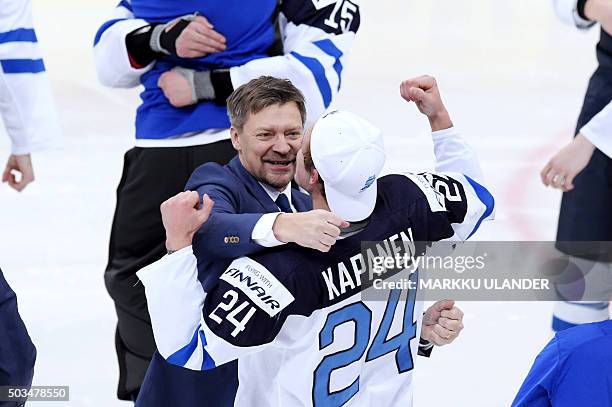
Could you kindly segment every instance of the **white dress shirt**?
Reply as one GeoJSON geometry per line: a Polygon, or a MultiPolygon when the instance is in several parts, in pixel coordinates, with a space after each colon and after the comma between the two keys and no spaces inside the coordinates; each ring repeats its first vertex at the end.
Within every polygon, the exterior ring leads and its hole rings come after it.
{"type": "Polygon", "coordinates": [[[584,126],[579,131],[597,148],[609,157],[612,158],[612,101],[607,106],[596,115],[584,126]]]}
{"type": "MultiPolygon", "coordinates": [[[[277,216],[282,213],[279,207],[279,212],[264,214],[255,225],[252,234],[252,239],[258,244],[265,247],[272,247],[282,245],[286,243],[278,240],[274,234],[272,229],[277,216]]],[[[291,208],[294,212],[297,212],[292,202],[291,195],[291,183],[288,184],[282,192],[272,187],[261,182],[258,182],[274,203],[281,193],[286,195],[290,204],[291,208]]]]}

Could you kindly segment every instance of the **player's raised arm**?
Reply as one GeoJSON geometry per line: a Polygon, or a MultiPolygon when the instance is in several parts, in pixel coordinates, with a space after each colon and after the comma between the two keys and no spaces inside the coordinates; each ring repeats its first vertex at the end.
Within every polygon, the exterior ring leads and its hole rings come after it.
{"type": "Polygon", "coordinates": [[[432,233],[431,240],[439,240],[445,238],[464,240],[473,235],[484,220],[494,219],[494,198],[484,185],[484,178],[476,155],[456,130],[444,105],[435,79],[430,76],[422,76],[401,82],[400,95],[408,102],[414,102],[420,111],[428,117],[432,131],[436,161],[436,173],[407,174],[423,192],[427,198],[432,212],[446,214],[443,218],[433,216],[430,221],[440,223],[431,229],[432,233]]]}
{"type": "Polygon", "coordinates": [[[161,206],[162,219],[167,236],[166,243],[169,254],[158,261],[140,270],[137,274],[144,285],[154,333],[160,353],[166,357],[186,344],[196,330],[200,320],[201,310],[205,296],[203,289],[197,278],[197,261],[191,249],[191,241],[194,234],[209,217],[213,203],[206,195],[200,208],[199,193],[192,191],[185,191],[165,201],[161,206]]]}

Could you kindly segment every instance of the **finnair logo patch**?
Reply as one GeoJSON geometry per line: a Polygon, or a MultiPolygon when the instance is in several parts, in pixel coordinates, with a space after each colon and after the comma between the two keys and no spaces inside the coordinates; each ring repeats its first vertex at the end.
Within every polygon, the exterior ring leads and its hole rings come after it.
{"type": "Polygon", "coordinates": [[[243,257],[233,261],[225,272],[221,275],[220,279],[224,280],[247,295],[255,305],[263,310],[272,318],[294,301],[294,297],[289,291],[272,273],[259,263],[247,257],[243,257]]]}
{"type": "Polygon", "coordinates": [[[375,181],[376,179],[376,175],[371,175],[366,181],[364,185],[360,190],[360,192],[362,192],[369,188],[375,181]]]}

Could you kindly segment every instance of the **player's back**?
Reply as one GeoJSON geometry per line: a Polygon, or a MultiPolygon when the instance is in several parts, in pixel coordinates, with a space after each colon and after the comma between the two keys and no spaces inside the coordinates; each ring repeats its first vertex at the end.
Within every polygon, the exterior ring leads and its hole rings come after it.
{"type": "MultiPolygon", "coordinates": [[[[423,305],[415,300],[417,274],[404,271],[400,276],[413,281],[415,289],[373,291],[372,283],[376,279],[389,277],[395,270],[381,276],[373,269],[374,258],[394,258],[398,255],[418,256],[422,248],[415,247],[415,243],[450,238],[455,232],[450,223],[464,221],[468,213],[465,189],[461,183],[450,178],[445,179],[446,190],[456,192],[456,201],[444,203],[444,196],[431,187],[432,177],[422,176],[389,175],[379,180],[376,206],[366,225],[357,232],[339,239],[327,254],[292,245],[234,261],[221,277],[217,290],[208,294],[217,298],[230,298],[230,302],[208,301],[203,313],[204,323],[212,335],[224,338],[217,355],[211,354],[212,359],[229,350],[228,358],[238,358],[240,384],[235,405],[277,405],[282,406],[305,405],[326,406],[379,404],[383,406],[412,405],[412,371],[418,350],[423,305]],[[231,309],[224,320],[217,311],[231,309]],[[233,321],[243,318],[238,324],[228,321],[234,311],[233,321]]],[[[487,208],[483,209],[469,222],[472,229],[487,208]]],[[[213,354],[216,350],[212,343],[208,348],[213,354]]]]}
{"type": "Polygon", "coordinates": [[[404,243],[410,246],[415,236],[425,238],[411,217],[390,212],[391,207],[382,199],[365,229],[354,235],[339,240],[327,254],[293,246],[235,262],[221,279],[229,284],[227,289],[249,290],[246,275],[264,277],[263,281],[282,285],[293,298],[291,303],[283,307],[285,296],[270,297],[282,307],[277,320],[269,320],[261,330],[251,330],[246,340],[252,345],[267,342],[266,350],[239,357],[239,389],[235,405],[278,405],[282,406],[305,405],[368,405],[375,400],[382,405],[411,405],[411,372],[418,349],[418,321],[422,314],[422,304],[414,301],[415,291],[393,291],[377,295],[361,291],[379,276],[367,270],[368,256],[394,257],[395,253],[404,253],[404,243]],[[369,252],[362,252],[362,241],[381,241],[369,252]],[[263,336],[259,342],[255,337],[258,331],[263,336]]]}

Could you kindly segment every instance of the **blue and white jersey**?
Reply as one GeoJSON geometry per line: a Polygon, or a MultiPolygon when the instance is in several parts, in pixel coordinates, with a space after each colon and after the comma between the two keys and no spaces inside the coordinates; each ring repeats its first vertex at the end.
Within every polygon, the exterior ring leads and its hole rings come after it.
{"type": "Polygon", "coordinates": [[[30,0],[0,0],[0,114],[12,143],[11,154],[22,155],[45,149],[55,145],[60,137],[60,130],[49,81],[46,74],[41,52],[33,26],[30,0]]]}
{"type": "Polygon", "coordinates": [[[579,406],[600,407],[612,406],[612,321],[608,321],[580,325],[557,333],[537,357],[530,371],[512,403],[512,407],[575,407],[579,406]]]}
{"type": "Polygon", "coordinates": [[[178,109],[171,106],[157,85],[158,77],[177,65],[202,71],[229,67],[232,84],[235,88],[263,74],[288,79],[305,94],[309,123],[314,122],[329,106],[341,87],[343,69],[346,63],[346,57],[360,23],[359,7],[357,0],[286,0],[281,3],[280,18],[284,55],[270,57],[267,53],[274,41],[274,19],[277,0],[261,0],[250,2],[235,0],[220,0],[210,1],[194,0],[179,2],[164,0],[149,1],[141,0],[122,0],[109,20],[104,23],[97,32],[94,43],[95,59],[99,77],[103,84],[114,87],[132,87],[141,84],[145,87],[136,119],[136,139],[163,139],[221,129],[227,129],[230,125],[225,106],[209,102],[201,102],[196,105],[178,109]],[[227,49],[223,52],[192,59],[167,56],[141,69],[135,69],[131,66],[124,39],[128,33],[151,22],[167,22],[179,16],[197,12],[206,17],[227,40],[227,49]]]}
{"type": "MultiPolygon", "coordinates": [[[[416,290],[393,290],[383,293],[384,301],[363,295],[363,291],[379,276],[366,267],[372,256],[394,256],[409,247],[411,242],[465,239],[474,234],[483,221],[492,218],[494,202],[491,194],[469,175],[456,173],[386,175],[378,180],[378,193],[376,206],[365,229],[337,241],[327,254],[291,245],[234,260],[221,275],[216,286],[205,292],[197,278],[196,259],[190,247],[168,256],[140,271],[138,275],[144,284],[156,342],[160,354],[170,363],[193,370],[208,370],[238,359],[239,384],[235,405],[275,406],[412,405],[412,372],[420,338],[423,303],[416,300],[416,290]],[[362,253],[361,241],[383,242],[362,253]]],[[[418,273],[412,273],[409,278],[416,282],[418,273]]]]}

